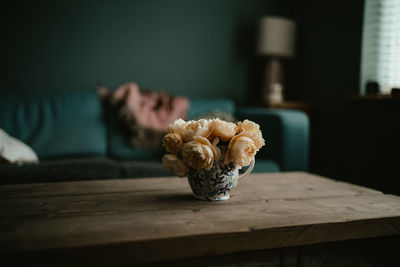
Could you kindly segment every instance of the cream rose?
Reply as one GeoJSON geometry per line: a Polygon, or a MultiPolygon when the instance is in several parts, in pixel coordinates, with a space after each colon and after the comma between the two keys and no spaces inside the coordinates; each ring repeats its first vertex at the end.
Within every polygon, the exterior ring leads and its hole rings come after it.
{"type": "Polygon", "coordinates": [[[192,141],[185,143],[182,147],[182,153],[183,161],[189,166],[195,169],[209,169],[212,167],[214,159],[219,155],[215,148],[209,141],[209,140],[204,137],[200,136],[195,136],[192,141]]]}
{"type": "Polygon", "coordinates": [[[220,159],[222,155],[221,151],[218,147],[217,144],[218,146],[219,141],[220,141],[218,137],[215,137],[212,144],[212,147],[214,155],[214,160],[216,161],[220,159]]]}
{"type": "Polygon", "coordinates": [[[197,121],[188,121],[186,124],[185,132],[183,136],[183,140],[186,142],[190,141],[196,136],[201,136],[207,138],[210,136],[211,132],[211,121],[205,119],[201,119],[197,121]]]}
{"type": "Polygon", "coordinates": [[[265,140],[263,139],[261,131],[254,132],[246,131],[245,131],[237,135],[240,136],[244,136],[249,138],[252,139],[258,151],[262,146],[266,145],[265,144],[265,140]]]}
{"type": "Polygon", "coordinates": [[[162,140],[164,146],[167,152],[174,154],[178,154],[181,150],[183,143],[181,135],[180,135],[176,133],[169,133],[164,136],[162,140]]]}
{"type": "Polygon", "coordinates": [[[245,131],[250,131],[255,132],[260,130],[260,129],[259,125],[253,122],[246,119],[242,122],[239,122],[237,126],[237,132],[239,133],[245,131]]]}
{"type": "Polygon", "coordinates": [[[184,162],[175,155],[171,154],[167,154],[163,156],[162,160],[164,169],[167,171],[175,173],[177,176],[182,177],[186,176],[188,174],[189,170],[188,166],[186,166],[184,162]]]}
{"type": "Polygon", "coordinates": [[[220,137],[218,138],[223,141],[228,141],[235,136],[237,127],[235,123],[223,121],[218,118],[212,121],[212,135],[216,137],[220,137]]]}
{"type": "Polygon", "coordinates": [[[228,163],[233,162],[234,166],[237,167],[242,166],[240,167],[248,166],[254,158],[257,151],[257,149],[252,139],[242,135],[236,135],[231,141],[225,156],[225,164],[230,164],[228,163]]]}
{"type": "Polygon", "coordinates": [[[265,141],[262,136],[262,133],[258,124],[248,120],[244,120],[243,122],[239,122],[237,128],[237,132],[241,135],[247,136],[249,138],[253,140],[255,145],[258,151],[262,146],[266,145],[265,144],[265,141]]]}
{"type": "Polygon", "coordinates": [[[180,118],[176,120],[169,125],[168,130],[169,133],[173,133],[178,134],[182,136],[184,135],[186,129],[186,125],[187,123],[182,119],[180,118]]]}

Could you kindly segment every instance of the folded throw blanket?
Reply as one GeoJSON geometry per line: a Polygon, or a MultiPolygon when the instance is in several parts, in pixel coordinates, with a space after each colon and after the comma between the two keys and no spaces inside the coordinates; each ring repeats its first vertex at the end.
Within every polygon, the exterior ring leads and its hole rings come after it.
{"type": "Polygon", "coordinates": [[[189,105],[189,100],[181,96],[171,96],[163,92],[153,92],[146,90],[140,90],[138,84],[134,83],[128,83],[120,86],[114,92],[103,87],[99,87],[99,93],[107,104],[115,110],[119,119],[127,128],[129,132],[129,141],[132,146],[146,148],[155,148],[160,147],[162,137],[167,130],[169,124],[179,118],[186,118],[189,105]]]}

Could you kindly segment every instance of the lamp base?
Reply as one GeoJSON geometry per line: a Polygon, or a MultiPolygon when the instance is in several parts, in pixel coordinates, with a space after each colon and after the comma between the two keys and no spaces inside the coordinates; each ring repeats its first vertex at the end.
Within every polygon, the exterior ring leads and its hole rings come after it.
{"type": "Polygon", "coordinates": [[[269,57],[266,62],[264,82],[262,94],[262,98],[263,104],[269,105],[270,104],[274,104],[283,102],[284,98],[283,93],[283,63],[281,58],[275,57],[269,57]]]}
{"type": "Polygon", "coordinates": [[[267,92],[264,93],[264,103],[269,104],[274,104],[283,102],[284,99],[283,94],[283,88],[282,84],[278,83],[273,83],[272,85],[271,83],[267,89],[267,92]]]}

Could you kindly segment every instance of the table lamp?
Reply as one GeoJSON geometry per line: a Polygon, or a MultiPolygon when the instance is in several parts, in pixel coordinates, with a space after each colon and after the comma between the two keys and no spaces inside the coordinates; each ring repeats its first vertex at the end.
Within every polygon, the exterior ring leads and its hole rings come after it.
{"type": "Polygon", "coordinates": [[[266,58],[265,72],[262,93],[262,103],[268,105],[282,102],[284,98],[283,95],[284,86],[283,77],[283,61],[294,56],[295,37],[296,25],[294,21],[286,18],[270,16],[261,17],[259,24],[259,31],[257,47],[257,54],[266,58]]]}

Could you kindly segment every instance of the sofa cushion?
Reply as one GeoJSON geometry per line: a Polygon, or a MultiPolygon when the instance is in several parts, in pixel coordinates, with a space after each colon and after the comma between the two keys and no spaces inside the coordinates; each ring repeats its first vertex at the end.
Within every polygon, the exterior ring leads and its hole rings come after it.
{"type": "Polygon", "coordinates": [[[152,177],[175,176],[175,174],[168,172],[164,170],[161,161],[147,160],[149,161],[140,160],[142,161],[119,161],[119,166],[121,169],[123,177],[132,178],[152,177]]]}
{"type": "Polygon", "coordinates": [[[122,172],[118,162],[108,158],[102,157],[87,157],[82,158],[68,158],[47,160],[43,160],[38,164],[28,164],[18,165],[7,163],[0,164],[0,184],[36,183],[41,182],[53,182],[68,181],[89,180],[122,178],[122,172]]]}
{"type": "MultiPolygon", "coordinates": [[[[136,161],[122,160],[115,160],[104,157],[84,157],[82,158],[68,158],[47,160],[43,160],[38,164],[28,164],[18,165],[7,163],[0,163],[0,184],[10,184],[29,183],[50,182],[73,181],[86,180],[110,179],[129,178],[156,177],[171,176],[176,176],[172,173],[166,172],[163,168],[161,161],[147,160],[136,161]]],[[[268,160],[257,160],[252,173],[264,172],[279,172],[279,167],[274,161],[268,160]]],[[[244,167],[241,172],[246,171],[244,167]]]]}
{"type": "Polygon", "coordinates": [[[161,161],[143,161],[115,160],[110,158],[102,157],[81,157],[79,158],[70,158],[43,160],[38,164],[28,164],[18,165],[7,163],[0,163],[0,184],[11,184],[30,183],[51,182],[74,181],[87,180],[109,179],[130,178],[155,177],[170,176],[174,176],[174,174],[164,171],[161,161]]]}
{"type": "Polygon", "coordinates": [[[102,106],[96,93],[88,90],[75,91],[30,92],[21,96],[16,94],[12,95],[2,95],[0,98],[0,128],[3,128],[10,135],[22,141],[32,147],[39,157],[45,157],[89,154],[106,155],[106,129],[104,124],[102,106]]]}
{"type": "MultiPolygon", "coordinates": [[[[168,172],[164,170],[161,161],[148,160],[148,161],[143,160],[139,161],[128,161],[117,161],[120,167],[122,172],[122,177],[134,178],[149,177],[175,176],[175,174],[168,172]]],[[[271,160],[257,159],[253,169],[252,173],[271,172],[280,172],[280,167],[275,161],[271,160]]],[[[243,172],[248,168],[244,168],[240,171],[243,172]]]]}

